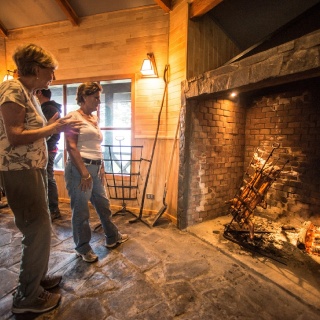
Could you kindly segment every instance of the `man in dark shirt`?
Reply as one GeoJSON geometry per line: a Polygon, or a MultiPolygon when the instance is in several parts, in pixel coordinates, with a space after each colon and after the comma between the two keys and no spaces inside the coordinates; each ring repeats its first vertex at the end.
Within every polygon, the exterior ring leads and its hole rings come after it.
{"type": "MultiPolygon", "coordinates": [[[[58,149],[57,145],[60,138],[60,134],[54,134],[47,140],[48,154],[47,176],[48,178],[48,195],[49,207],[51,215],[51,220],[53,220],[61,217],[60,210],[59,211],[58,192],[56,182],[54,175],[54,161],[57,154],[58,149]]],[[[48,120],[58,112],[60,118],[61,110],[61,104],[56,103],[55,101],[51,100],[51,90],[49,89],[36,90],[36,95],[41,105],[42,111],[47,120],[48,120]]]]}

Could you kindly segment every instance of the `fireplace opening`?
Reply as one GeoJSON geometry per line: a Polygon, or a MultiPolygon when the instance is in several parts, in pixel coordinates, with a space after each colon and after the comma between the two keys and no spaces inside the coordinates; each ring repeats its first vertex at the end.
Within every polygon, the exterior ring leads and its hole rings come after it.
{"type": "Polygon", "coordinates": [[[188,170],[186,170],[188,185],[187,208],[185,218],[180,217],[187,226],[218,217],[227,213],[228,209],[226,202],[232,198],[241,184],[242,177],[256,147],[270,147],[275,143],[279,144],[279,149],[290,162],[270,189],[265,199],[267,204],[266,209],[256,208],[256,214],[287,223],[310,220],[319,225],[320,217],[320,100],[319,90],[320,77],[306,80],[288,83],[283,85],[240,95],[236,101],[221,98],[195,99],[189,102],[185,115],[186,139],[185,146],[188,150],[188,170]]]}
{"type": "Polygon", "coordinates": [[[306,225],[313,224],[313,252],[309,250],[309,254],[315,254],[317,263],[313,265],[313,260],[308,261],[317,271],[320,260],[319,248],[314,249],[319,244],[320,202],[320,78],[316,77],[300,81],[292,81],[284,84],[239,94],[235,100],[211,95],[188,101],[185,113],[185,142],[184,146],[188,151],[184,162],[186,166],[184,179],[186,187],[186,216],[180,216],[180,223],[184,223],[187,227],[199,225],[209,221],[212,228],[208,235],[209,241],[216,241],[211,239],[215,232],[221,233],[218,240],[222,242],[222,232],[233,218],[229,211],[230,205],[229,200],[234,198],[242,184],[244,175],[257,148],[270,151],[276,145],[276,156],[281,157],[281,172],[272,183],[264,196],[265,205],[254,207],[255,238],[250,241],[249,230],[238,225],[235,228],[238,233],[231,233],[230,240],[285,264],[300,261],[302,266],[305,262],[303,253],[307,252],[308,238],[306,225]]]}
{"type": "Polygon", "coordinates": [[[265,207],[257,206],[254,210],[254,216],[260,219],[260,225],[257,229],[259,233],[271,228],[264,228],[262,224],[276,223],[295,231],[295,239],[303,222],[310,221],[315,225],[320,225],[320,96],[319,92],[320,78],[312,78],[302,81],[296,81],[241,94],[234,100],[218,97],[208,97],[204,99],[193,99],[188,104],[185,117],[186,135],[186,148],[188,148],[188,160],[189,168],[187,172],[188,186],[187,209],[185,221],[188,226],[215,219],[230,214],[228,201],[234,197],[242,183],[244,174],[257,148],[270,149],[277,144],[277,152],[283,161],[288,162],[282,169],[280,174],[272,184],[264,197],[265,207]]]}

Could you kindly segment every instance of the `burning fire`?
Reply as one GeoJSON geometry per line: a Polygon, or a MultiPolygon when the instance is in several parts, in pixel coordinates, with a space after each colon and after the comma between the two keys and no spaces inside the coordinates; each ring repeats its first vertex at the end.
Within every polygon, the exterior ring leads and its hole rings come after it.
{"type": "Polygon", "coordinates": [[[315,226],[312,222],[308,221],[306,224],[305,241],[304,240],[305,248],[306,252],[310,254],[320,255],[320,228],[319,226],[315,226]]]}

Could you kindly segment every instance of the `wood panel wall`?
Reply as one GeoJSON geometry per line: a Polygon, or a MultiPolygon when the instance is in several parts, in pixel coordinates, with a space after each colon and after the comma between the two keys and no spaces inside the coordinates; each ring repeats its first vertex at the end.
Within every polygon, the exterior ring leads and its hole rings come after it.
{"type": "MultiPolygon", "coordinates": [[[[12,54],[17,46],[25,43],[34,42],[52,52],[59,62],[59,67],[56,73],[57,83],[76,82],[80,79],[96,77],[111,77],[132,76],[134,80],[134,130],[133,145],[144,145],[144,158],[150,159],[157,125],[158,116],[164,95],[163,71],[168,61],[168,52],[170,16],[157,6],[147,8],[108,13],[82,18],[79,27],[73,27],[68,21],[16,30],[12,31],[5,41],[7,64],[8,69],[14,69],[14,64],[11,58],[12,54]],[[142,79],[139,71],[143,60],[148,52],[154,53],[160,78],[142,79]]],[[[175,95],[174,103],[171,103],[169,90],[164,103],[159,131],[159,135],[149,180],[147,192],[155,195],[155,200],[145,200],[145,209],[156,213],[161,207],[166,172],[176,125],[177,114],[173,120],[170,113],[178,109],[176,105],[180,103],[180,93],[175,95]],[[171,120],[171,132],[167,127],[171,120]]],[[[169,193],[167,199],[170,204],[167,212],[175,217],[176,207],[176,182],[171,182],[169,187],[173,190],[169,193]]],[[[69,197],[65,188],[63,172],[56,172],[60,201],[68,201],[69,197]]],[[[137,209],[141,202],[128,204],[137,209]]],[[[180,84],[184,77],[179,80],[175,74],[175,81],[180,84]]],[[[120,201],[111,201],[116,205],[121,205],[120,201]]],[[[174,173],[170,179],[175,179],[174,173]]],[[[177,173],[173,168],[172,172],[177,173]]],[[[142,173],[146,175],[146,170],[142,173]]],[[[173,167],[177,166],[174,162],[173,167]]]]}
{"type": "MultiPolygon", "coordinates": [[[[33,42],[45,48],[54,54],[59,62],[59,67],[56,73],[57,83],[79,82],[85,79],[97,77],[118,78],[131,76],[134,80],[133,122],[134,128],[133,145],[143,145],[144,158],[150,159],[154,142],[159,113],[164,95],[165,84],[163,78],[165,66],[169,64],[169,81],[167,95],[165,96],[159,129],[159,134],[149,179],[147,192],[155,195],[155,200],[146,200],[144,208],[156,214],[162,207],[163,193],[181,107],[181,82],[187,78],[186,66],[189,53],[194,57],[198,55],[202,56],[212,51],[213,61],[225,61],[229,59],[230,50],[215,50],[209,45],[216,41],[216,37],[205,41],[193,42],[190,46],[187,42],[192,40],[188,34],[198,28],[200,33],[209,34],[214,28],[210,21],[206,20],[199,24],[191,23],[188,19],[189,3],[184,0],[174,1],[173,9],[168,15],[158,6],[107,13],[81,18],[80,26],[74,27],[67,21],[20,29],[11,31],[8,38],[4,39],[4,48],[0,47],[0,58],[1,66],[0,75],[5,73],[4,69],[15,69],[14,63],[11,58],[13,52],[18,45],[33,42]],[[148,52],[153,52],[155,57],[159,74],[159,78],[146,79],[142,78],[139,71],[143,60],[148,52]],[[206,46],[195,51],[196,46],[206,46]],[[228,55],[221,59],[220,54],[228,55]],[[5,66],[1,65],[4,60],[5,66]]],[[[168,190],[166,200],[168,204],[167,213],[175,220],[177,213],[178,163],[179,140],[177,141],[170,174],[167,184],[168,190]]],[[[61,201],[69,201],[65,186],[63,172],[57,172],[56,177],[61,201]]],[[[206,71],[205,67],[212,67],[216,64],[208,64],[196,69],[196,59],[189,58],[188,62],[194,72],[206,71]]],[[[139,210],[140,203],[132,203],[132,210],[139,210]]],[[[122,204],[118,201],[111,201],[116,206],[122,204]]],[[[223,46],[226,42],[220,41],[219,45],[223,46]]],[[[148,168],[144,168],[144,174],[148,168]]]]}
{"type": "Polygon", "coordinates": [[[194,77],[208,71],[213,70],[221,66],[239,53],[240,53],[240,49],[234,43],[208,15],[204,15],[202,18],[194,21],[190,20],[189,22],[188,35],[188,50],[187,73],[188,78],[194,77]]]}

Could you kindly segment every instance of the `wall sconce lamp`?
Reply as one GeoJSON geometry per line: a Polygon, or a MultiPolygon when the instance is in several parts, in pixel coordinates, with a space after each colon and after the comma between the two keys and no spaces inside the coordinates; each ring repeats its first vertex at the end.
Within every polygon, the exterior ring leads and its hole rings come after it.
{"type": "Polygon", "coordinates": [[[15,69],[16,70],[11,71],[13,70],[7,70],[7,74],[4,76],[3,81],[3,82],[9,80],[11,80],[17,78],[17,70],[15,69]]]}
{"type": "Polygon", "coordinates": [[[155,59],[153,53],[147,53],[147,57],[149,58],[143,60],[142,66],[140,70],[141,73],[143,77],[158,77],[158,74],[155,59]]]}
{"type": "Polygon", "coordinates": [[[230,95],[231,98],[236,98],[238,95],[238,93],[234,91],[232,91],[230,95]]]}

